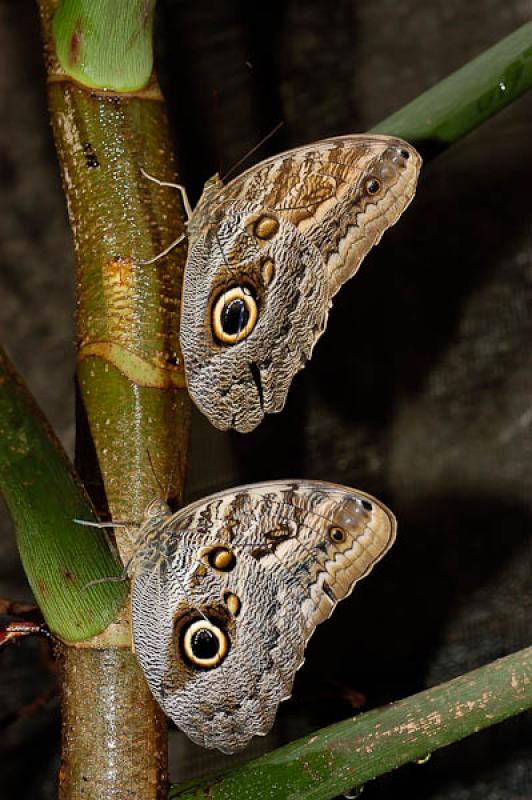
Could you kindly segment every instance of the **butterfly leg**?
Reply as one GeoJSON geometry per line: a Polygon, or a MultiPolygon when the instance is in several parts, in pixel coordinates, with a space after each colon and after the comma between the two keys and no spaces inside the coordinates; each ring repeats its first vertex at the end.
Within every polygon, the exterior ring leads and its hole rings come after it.
{"type": "Polygon", "coordinates": [[[162,181],[149,174],[142,168],[140,168],[141,173],[144,177],[160,186],[172,188],[176,189],[180,192],[187,217],[187,222],[192,217],[192,208],[188,198],[188,195],[185,187],[180,184],[170,182],[162,181]]]}
{"type": "Polygon", "coordinates": [[[75,518],[73,518],[73,522],[79,525],[98,528],[100,529],[105,528],[111,528],[120,527],[124,528],[131,527],[134,523],[129,523],[116,521],[104,522],[99,522],[91,521],[75,518]]]}
{"type": "MultiPolygon", "coordinates": [[[[141,167],[140,172],[144,177],[160,186],[173,188],[180,191],[187,218],[187,224],[192,215],[192,210],[185,187],[183,185],[170,182],[162,181],[149,174],[141,167]]],[[[169,253],[186,238],[186,233],[183,233],[173,241],[162,251],[150,259],[145,260],[137,259],[137,263],[144,265],[148,265],[154,263],[169,253]]]]}
{"type": "Polygon", "coordinates": [[[128,577],[128,574],[125,568],[120,576],[111,576],[92,580],[82,586],[82,591],[86,591],[93,586],[106,583],[120,583],[126,581],[128,577]]]}
{"type": "Polygon", "coordinates": [[[138,264],[147,265],[154,263],[161,258],[165,256],[186,238],[186,234],[182,233],[178,238],[173,241],[162,251],[155,256],[150,259],[145,260],[139,259],[136,260],[138,264]]]}

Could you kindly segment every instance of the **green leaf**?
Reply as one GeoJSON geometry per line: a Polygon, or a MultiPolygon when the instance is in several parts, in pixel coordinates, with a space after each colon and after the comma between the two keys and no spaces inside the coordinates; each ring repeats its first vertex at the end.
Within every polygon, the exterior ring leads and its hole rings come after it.
{"type": "Polygon", "coordinates": [[[113,619],[124,601],[127,589],[125,583],[104,583],[86,588],[90,581],[121,575],[121,566],[111,552],[106,536],[102,530],[75,524],[74,519],[96,520],[96,515],[82,487],[76,478],[62,448],[5,355],[0,350],[0,488],[14,523],[19,551],[31,587],[51,631],[67,641],[77,641],[89,638],[105,629],[113,619]]]}

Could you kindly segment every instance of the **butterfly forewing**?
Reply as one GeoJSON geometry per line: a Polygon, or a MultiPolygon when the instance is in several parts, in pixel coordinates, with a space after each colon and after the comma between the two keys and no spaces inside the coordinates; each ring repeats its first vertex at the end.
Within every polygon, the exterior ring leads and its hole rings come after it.
{"type": "Polygon", "coordinates": [[[300,230],[317,246],[326,265],[332,297],[343,282],[353,275],[365,255],[386,229],[395,222],[414,196],[421,160],[416,150],[401,139],[383,136],[360,135],[337,137],[319,142],[307,147],[297,148],[263,162],[244,173],[219,191],[199,214],[198,226],[204,230],[209,226],[209,214],[218,220],[231,211],[235,203],[258,204],[259,208],[285,219],[300,230]]]}
{"type": "Polygon", "coordinates": [[[184,280],[181,337],[188,387],[194,401],[217,428],[251,431],[267,414],[282,410],[292,379],[311,356],[314,345],[325,329],[332,296],[357,270],[365,255],[402,213],[413,197],[422,160],[409,144],[392,137],[363,135],[333,138],[284,153],[260,163],[226,185],[209,183],[189,223],[189,251],[184,280]],[[231,320],[242,319],[239,331],[231,327],[231,320]]]}
{"type": "MultiPolygon", "coordinates": [[[[326,483],[293,481],[245,486],[204,499],[169,517],[161,525],[160,559],[137,558],[132,590],[132,615],[135,650],[153,694],[169,716],[195,743],[233,753],[245,746],[254,735],[267,733],[273,724],[278,703],[289,696],[296,671],[303,662],[305,645],[315,628],[372,568],[394,542],[395,518],[382,504],[365,494],[326,483]]],[[[153,531],[147,521],[148,547],[153,554],[153,531]]]]}

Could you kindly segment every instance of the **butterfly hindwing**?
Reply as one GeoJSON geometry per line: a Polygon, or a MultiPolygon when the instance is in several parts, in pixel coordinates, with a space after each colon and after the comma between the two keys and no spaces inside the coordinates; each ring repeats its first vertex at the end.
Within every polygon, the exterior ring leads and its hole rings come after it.
{"type": "Polygon", "coordinates": [[[290,695],[295,673],[304,660],[305,645],[317,625],[331,614],[337,602],[349,594],[358,579],[365,576],[393,543],[396,525],[392,514],[380,502],[353,490],[324,483],[295,481],[252,485],[213,495],[167,518],[164,524],[164,536],[159,559],[139,560],[133,576],[132,613],[135,650],[151,689],[163,709],[190,738],[204,746],[232,753],[244,747],[254,735],[267,733],[272,726],[279,703],[290,695]]]}
{"type": "Polygon", "coordinates": [[[415,149],[401,140],[384,136],[363,135],[338,137],[289,151],[260,163],[226,185],[210,181],[189,222],[189,248],[183,290],[181,341],[189,391],[196,404],[217,428],[250,431],[268,414],[282,410],[292,379],[311,356],[314,345],[324,331],[332,298],[343,283],[355,273],[364,257],[388,227],[395,223],[414,196],[421,160],[415,149]]]}

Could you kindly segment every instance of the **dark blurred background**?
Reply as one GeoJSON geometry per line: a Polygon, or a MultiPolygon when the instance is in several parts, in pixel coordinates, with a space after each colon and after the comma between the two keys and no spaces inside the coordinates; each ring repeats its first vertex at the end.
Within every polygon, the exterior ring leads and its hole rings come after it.
{"type": "MultiPolygon", "coordinates": [[[[359,275],[337,296],[327,331],[306,370],[295,379],[284,413],[267,419],[252,435],[222,434],[194,415],[188,487],[189,499],[242,482],[283,477],[320,478],[361,488],[384,499],[399,516],[399,540],[389,556],[311,641],[292,699],[282,706],[273,733],[243,755],[254,755],[320,726],[446,680],[530,644],[532,554],[530,481],[532,474],[532,374],[529,357],[532,328],[532,161],[530,157],[532,102],[531,93],[425,166],[415,202],[367,259],[359,275]]],[[[330,135],[364,131],[531,18],[531,0],[358,0],[272,0],[268,5],[236,0],[158,0],[157,59],[174,127],[181,177],[195,202],[206,177],[231,167],[282,119],[284,126],[252,160],[330,135]]],[[[33,0],[0,1],[0,337],[71,453],[73,448],[73,251],[48,120],[37,15],[33,0]]],[[[59,743],[59,718],[52,666],[45,644],[33,641],[0,656],[0,797],[48,800],[54,797],[59,743]]],[[[532,797],[532,728],[530,715],[523,715],[366,786],[365,797],[377,799],[406,795],[433,800],[522,800],[532,797]]],[[[5,514],[0,521],[0,596],[27,600],[30,596],[18,559],[10,524],[5,514]]],[[[171,735],[172,776],[175,781],[229,761],[194,747],[175,730],[171,735]]]]}

